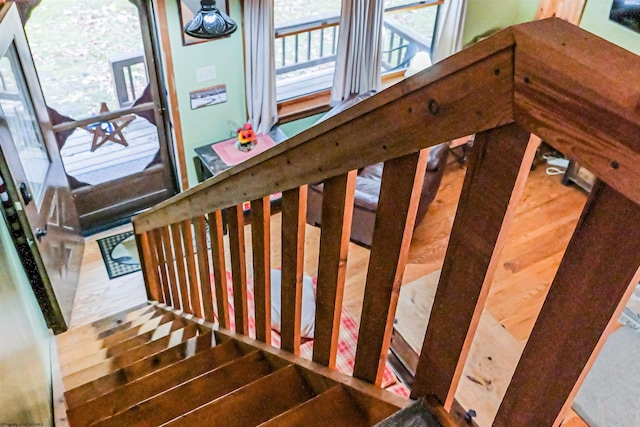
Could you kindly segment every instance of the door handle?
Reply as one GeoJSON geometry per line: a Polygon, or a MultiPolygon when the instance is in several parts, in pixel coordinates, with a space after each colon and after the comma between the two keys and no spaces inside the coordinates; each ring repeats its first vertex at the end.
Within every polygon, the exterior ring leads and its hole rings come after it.
{"type": "Polygon", "coordinates": [[[45,225],[44,229],[36,228],[35,230],[35,234],[36,238],[38,241],[39,242],[41,241],[42,237],[46,236],[48,232],[48,225],[45,225]]]}
{"type": "Polygon", "coordinates": [[[29,204],[33,199],[33,197],[28,188],[26,183],[22,182],[20,185],[20,190],[25,206],[29,204]]]}

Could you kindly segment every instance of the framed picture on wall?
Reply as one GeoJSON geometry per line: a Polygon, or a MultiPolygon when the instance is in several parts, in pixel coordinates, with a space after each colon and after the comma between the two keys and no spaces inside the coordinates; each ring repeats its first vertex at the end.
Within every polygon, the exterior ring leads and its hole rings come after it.
{"type": "Polygon", "coordinates": [[[611,9],[609,19],[622,25],[640,34],[640,0],[614,0],[611,9]]]}
{"type": "Polygon", "coordinates": [[[202,89],[191,91],[190,96],[191,108],[192,110],[217,104],[227,102],[227,92],[226,85],[219,85],[202,89]]]}
{"type": "MultiPolygon", "coordinates": [[[[217,39],[202,39],[190,36],[184,32],[185,26],[191,19],[201,8],[200,0],[178,0],[179,14],[183,44],[185,46],[217,39]]],[[[223,14],[229,15],[229,9],[228,0],[216,0],[216,6],[223,14]]]]}

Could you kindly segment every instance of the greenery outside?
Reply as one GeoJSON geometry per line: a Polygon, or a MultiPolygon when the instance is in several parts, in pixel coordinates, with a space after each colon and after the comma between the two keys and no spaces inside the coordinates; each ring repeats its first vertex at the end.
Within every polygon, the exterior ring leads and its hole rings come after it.
{"type": "MultiPolygon", "coordinates": [[[[122,55],[143,53],[143,43],[137,7],[128,0],[44,0],[33,11],[25,27],[35,64],[47,104],[61,113],[76,119],[98,114],[101,102],[106,102],[111,111],[119,108],[109,60],[122,55]]],[[[139,66],[134,73],[138,96],[146,84],[146,73],[143,66],[139,66]]]]}

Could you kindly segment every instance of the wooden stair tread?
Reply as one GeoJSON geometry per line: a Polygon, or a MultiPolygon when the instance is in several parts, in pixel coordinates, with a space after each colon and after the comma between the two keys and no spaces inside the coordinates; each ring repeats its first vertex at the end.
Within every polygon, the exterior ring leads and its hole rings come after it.
{"type": "Polygon", "coordinates": [[[272,372],[272,367],[260,352],[256,351],[182,384],[152,398],[138,404],[125,411],[114,416],[91,425],[103,427],[110,426],[156,426],[168,422],[205,404],[259,379],[272,372]]]}
{"type": "MultiPolygon", "coordinates": [[[[132,364],[92,381],[70,390],[65,393],[68,408],[70,409],[111,392],[119,387],[142,378],[179,361],[195,355],[212,347],[215,343],[213,332],[194,337],[182,342],[159,353],[148,356],[132,364]]],[[[215,346],[220,347],[227,343],[222,343],[215,346]]]]}
{"type": "Polygon", "coordinates": [[[71,330],[57,336],[56,339],[58,346],[61,350],[69,346],[88,340],[102,339],[119,332],[139,325],[150,320],[155,317],[163,315],[163,311],[154,306],[148,306],[140,315],[130,319],[117,319],[109,324],[101,326],[93,326],[89,325],[71,330]]]}
{"type": "Polygon", "coordinates": [[[316,372],[304,364],[296,367],[294,360],[277,356],[270,349],[223,331],[213,332],[208,324],[197,323],[189,316],[155,306],[158,311],[173,315],[177,321],[154,320],[159,328],[119,341],[133,332],[112,334],[114,345],[100,350],[93,357],[100,358],[113,349],[121,353],[88,367],[75,366],[88,360],[83,358],[70,364],[68,368],[75,371],[65,377],[68,420],[71,426],[149,426],[166,425],[283,426],[309,424],[357,427],[374,424],[396,411],[402,405],[379,395],[380,389],[367,391],[367,384],[351,384],[353,378],[346,382],[325,373],[316,372]],[[141,340],[148,339],[162,329],[172,328],[181,321],[185,324],[164,337],[139,345],[141,340]]]}
{"type": "Polygon", "coordinates": [[[85,325],[81,325],[73,330],[80,330],[87,327],[100,328],[106,327],[114,323],[125,323],[126,321],[130,321],[149,311],[155,310],[154,304],[144,303],[139,305],[122,311],[85,325]]]}
{"type": "Polygon", "coordinates": [[[188,414],[174,420],[166,425],[174,427],[179,426],[187,427],[205,425],[218,425],[228,427],[243,427],[256,426],[314,397],[314,393],[293,364],[278,370],[219,399],[213,401],[188,414]]]}
{"type": "Polygon", "coordinates": [[[73,328],[69,331],[71,334],[82,333],[88,331],[103,330],[107,330],[120,325],[131,321],[145,314],[156,310],[156,305],[145,303],[132,308],[124,310],[96,321],[73,328]]]}
{"type": "Polygon", "coordinates": [[[124,367],[135,363],[140,359],[154,355],[175,346],[188,339],[194,337],[199,334],[199,329],[197,325],[189,325],[181,329],[176,330],[169,335],[141,346],[135,348],[127,352],[105,360],[92,366],[79,370],[73,370],[73,372],[66,375],[63,380],[66,388],[71,389],[106,375],[124,367]]]}
{"type": "Polygon", "coordinates": [[[112,414],[117,414],[138,403],[149,399],[194,378],[227,364],[244,355],[233,340],[203,351],[137,380],[124,385],[114,390],[109,393],[88,401],[68,410],[68,419],[72,425],[85,425],[101,420],[112,414]]]}
{"type": "Polygon", "coordinates": [[[102,362],[103,361],[131,351],[137,348],[169,336],[176,330],[184,328],[185,322],[177,319],[173,321],[162,325],[156,329],[137,336],[116,344],[112,347],[99,350],[87,355],[82,355],[78,358],[74,359],[62,364],[62,371],[65,376],[78,371],[102,362]]]}
{"type": "Polygon", "coordinates": [[[342,385],[336,385],[323,393],[280,415],[260,425],[262,427],[322,427],[326,426],[339,427],[364,427],[374,425],[368,421],[366,415],[353,401],[342,385]]]}
{"type": "MultiPolygon", "coordinates": [[[[159,326],[175,319],[175,316],[171,313],[164,313],[158,312],[143,323],[135,325],[129,328],[111,333],[111,330],[97,335],[87,335],[84,339],[65,345],[64,348],[59,348],[59,353],[64,364],[72,360],[71,356],[75,354],[88,354],[93,351],[98,351],[104,348],[107,348],[124,341],[155,329],[159,326]]],[[[143,320],[147,315],[138,318],[143,320]]]]}
{"type": "Polygon", "coordinates": [[[81,359],[93,356],[94,358],[99,354],[103,354],[108,358],[118,353],[118,345],[134,339],[143,340],[141,336],[145,335],[150,338],[154,331],[170,322],[175,322],[179,320],[171,315],[157,316],[144,323],[122,331],[103,339],[91,338],[60,350],[60,354],[62,361],[62,365],[69,365],[81,359]],[[107,349],[113,348],[113,354],[107,356],[107,349]]]}

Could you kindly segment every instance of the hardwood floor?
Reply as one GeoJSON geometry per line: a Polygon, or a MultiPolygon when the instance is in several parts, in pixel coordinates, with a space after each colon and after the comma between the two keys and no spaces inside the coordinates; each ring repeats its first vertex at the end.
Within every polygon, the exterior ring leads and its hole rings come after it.
{"type": "MultiPolygon", "coordinates": [[[[541,165],[531,172],[495,276],[486,307],[487,312],[516,340],[520,351],[529,335],[561,258],[586,200],[586,194],[574,186],[566,187],[560,183],[561,176],[548,176],[541,165]]],[[[75,327],[143,303],[146,299],[141,273],[134,273],[109,281],[96,241],[105,235],[117,233],[131,228],[127,225],[87,239],[80,280],[72,315],[71,327],[75,327]]],[[[446,172],[441,187],[425,218],[415,231],[409,253],[409,261],[403,279],[403,285],[438,271],[442,265],[465,171],[456,164],[450,164],[446,172]]],[[[351,243],[349,251],[344,299],[344,308],[359,322],[370,251],[351,243]]],[[[319,246],[319,229],[307,225],[305,251],[305,274],[316,277],[319,246]]],[[[280,239],[272,238],[272,267],[280,266],[280,239]]],[[[280,236],[280,214],[272,216],[272,236],[280,236]]],[[[563,424],[575,427],[585,425],[574,413],[563,424]]],[[[247,273],[251,275],[251,250],[247,248],[247,273]]],[[[248,225],[245,233],[247,244],[251,235],[248,225]]]]}
{"type": "MultiPolygon", "coordinates": [[[[530,173],[523,196],[518,206],[516,217],[511,228],[491,289],[486,308],[518,341],[524,342],[528,337],[558,266],[587,198],[586,194],[576,187],[561,185],[561,175],[552,176],[546,175],[544,167],[538,167],[530,173]]],[[[441,187],[424,220],[415,230],[409,254],[409,262],[404,277],[403,284],[432,273],[441,268],[465,171],[451,164],[445,175],[441,187]]]]}
{"type": "Polygon", "coordinates": [[[126,225],[97,234],[86,239],[78,286],[71,315],[70,329],[95,321],[139,305],[147,301],[146,293],[141,272],[136,272],[110,280],[107,273],[97,241],[98,239],[133,229],[131,225],[126,225]]]}

